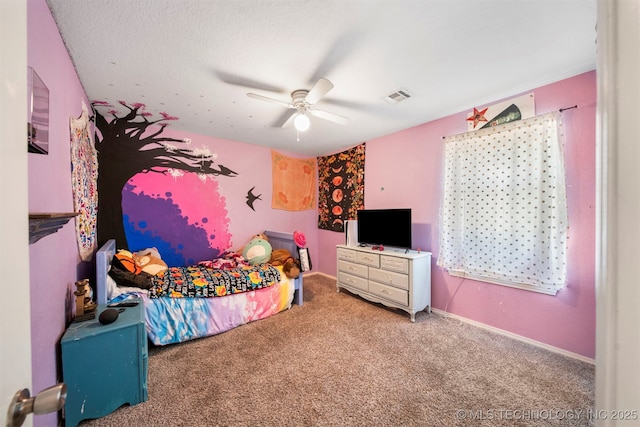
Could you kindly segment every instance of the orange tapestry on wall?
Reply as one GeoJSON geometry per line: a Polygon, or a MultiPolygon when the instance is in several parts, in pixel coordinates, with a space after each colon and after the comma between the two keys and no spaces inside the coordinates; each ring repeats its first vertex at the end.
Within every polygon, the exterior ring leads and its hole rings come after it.
{"type": "Polygon", "coordinates": [[[316,179],[315,175],[316,167],[316,158],[302,159],[289,157],[272,150],[272,179],[273,183],[272,196],[272,208],[293,211],[307,210],[315,208],[315,197],[316,179]]]}

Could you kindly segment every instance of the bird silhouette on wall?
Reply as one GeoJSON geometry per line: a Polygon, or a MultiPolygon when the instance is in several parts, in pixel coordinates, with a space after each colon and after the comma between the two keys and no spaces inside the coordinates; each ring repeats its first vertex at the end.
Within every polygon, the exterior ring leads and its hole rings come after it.
{"type": "Polygon", "coordinates": [[[253,194],[253,189],[254,191],[255,187],[254,185],[247,193],[247,197],[246,195],[247,200],[246,203],[251,209],[255,211],[253,204],[256,199],[259,200],[263,200],[260,198],[262,194],[257,195],[257,196],[253,194]]]}
{"type": "Polygon", "coordinates": [[[232,170],[228,168],[223,165],[219,164],[218,166],[219,170],[219,174],[231,177],[237,175],[239,174],[237,173],[232,170]]]}

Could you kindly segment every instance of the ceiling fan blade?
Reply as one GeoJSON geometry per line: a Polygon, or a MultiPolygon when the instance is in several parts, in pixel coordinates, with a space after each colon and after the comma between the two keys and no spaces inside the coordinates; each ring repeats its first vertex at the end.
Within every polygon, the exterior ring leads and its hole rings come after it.
{"type": "Polygon", "coordinates": [[[328,80],[320,77],[311,90],[310,90],[305,98],[306,102],[312,105],[319,101],[323,97],[335,86],[328,80]]]}
{"type": "Polygon", "coordinates": [[[296,107],[292,104],[287,102],[264,96],[252,93],[247,93],[248,97],[256,99],[273,103],[283,106],[287,108],[294,108],[296,107]]]}
{"type": "Polygon", "coordinates": [[[343,125],[347,125],[349,118],[332,113],[320,110],[310,109],[308,111],[315,117],[317,117],[337,123],[343,125]]]}
{"type": "Polygon", "coordinates": [[[292,112],[288,118],[281,126],[283,128],[287,128],[292,127],[293,124],[296,116],[298,115],[298,112],[296,111],[292,112]]]}
{"type": "Polygon", "coordinates": [[[214,70],[215,76],[225,83],[250,89],[278,93],[282,94],[286,94],[287,91],[283,88],[274,86],[263,82],[238,75],[225,72],[224,71],[214,70]]]}

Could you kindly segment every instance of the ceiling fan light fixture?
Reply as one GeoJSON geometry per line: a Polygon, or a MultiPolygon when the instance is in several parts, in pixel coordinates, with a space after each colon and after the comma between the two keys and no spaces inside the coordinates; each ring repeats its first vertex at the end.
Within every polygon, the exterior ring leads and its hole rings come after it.
{"type": "Polygon", "coordinates": [[[346,125],[349,120],[347,117],[321,110],[313,108],[315,104],[323,98],[334,86],[330,81],[324,78],[319,78],[310,90],[302,89],[294,90],[291,94],[291,102],[287,102],[277,99],[253,93],[247,93],[248,97],[277,104],[287,108],[297,110],[289,114],[286,120],[281,126],[283,128],[290,127],[292,123],[298,133],[307,131],[310,126],[310,120],[309,115],[343,125],[346,125]]]}
{"type": "Polygon", "coordinates": [[[299,113],[295,119],[294,120],[294,126],[298,131],[303,132],[309,129],[310,125],[310,120],[306,115],[305,113],[299,113]]]}

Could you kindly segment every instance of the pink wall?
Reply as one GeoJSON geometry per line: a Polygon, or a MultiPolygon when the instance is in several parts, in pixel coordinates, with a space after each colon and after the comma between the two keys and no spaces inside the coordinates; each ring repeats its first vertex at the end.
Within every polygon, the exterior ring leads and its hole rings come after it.
{"type": "MultiPolygon", "coordinates": [[[[566,134],[565,157],[569,215],[568,279],[567,286],[554,296],[452,277],[436,265],[439,243],[438,216],[441,182],[443,143],[442,137],[466,131],[466,111],[367,142],[365,170],[365,207],[370,208],[409,207],[413,208],[413,246],[432,251],[432,305],[436,308],[590,358],[595,358],[595,128],[596,79],[595,71],[534,89],[537,115],[577,104],[579,108],[566,111],[562,115],[566,134]]],[[[322,255],[318,270],[336,276],[335,244],[344,242],[340,233],[318,231],[318,247],[322,255]]]]}
{"type": "MultiPolygon", "coordinates": [[[[29,212],[73,212],[71,182],[69,117],[81,115],[83,102],[89,104],[45,0],[27,0],[28,65],[34,68],[49,89],[50,103],[50,114],[49,155],[28,154],[29,178],[29,212]]],[[[73,219],[57,232],[30,245],[30,272],[32,343],[32,395],[60,381],[59,356],[59,340],[65,330],[68,312],[67,297],[78,277],[85,277],[92,264],[81,262],[75,238],[74,223],[73,219]]],[[[34,425],[57,425],[56,414],[34,416],[34,425]]]]}

